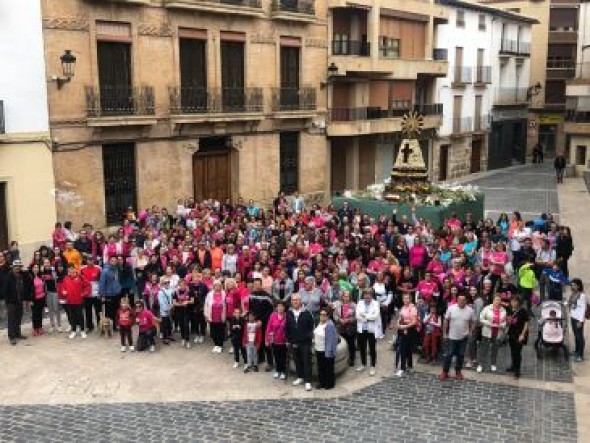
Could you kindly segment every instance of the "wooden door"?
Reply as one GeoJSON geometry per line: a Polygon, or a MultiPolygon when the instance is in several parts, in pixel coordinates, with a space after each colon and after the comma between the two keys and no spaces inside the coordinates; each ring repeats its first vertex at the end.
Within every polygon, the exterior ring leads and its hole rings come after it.
{"type": "Polygon", "coordinates": [[[471,161],[470,172],[475,173],[480,172],[481,168],[482,139],[477,139],[472,140],[471,161]]]}
{"type": "Polygon", "coordinates": [[[447,179],[448,171],[448,154],[449,146],[447,145],[440,146],[439,159],[439,175],[438,180],[443,181],[447,179]]]}
{"type": "Polygon", "coordinates": [[[220,153],[198,153],[193,156],[193,171],[194,197],[196,201],[201,201],[207,199],[215,199],[219,201],[223,201],[231,197],[231,173],[230,152],[222,152],[220,153]]]}
{"type": "Polygon", "coordinates": [[[4,250],[8,249],[9,242],[8,235],[8,228],[7,205],[7,186],[5,182],[1,182],[0,185],[0,250],[4,251],[4,250]]]}
{"type": "Polygon", "coordinates": [[[131,45],[127,43],[100,41],[97,44],[97,50],[99,81],[101,111],[102,115],[122,115],[134,113],[134,106],[132,86],[131,59],[131,45]]]}

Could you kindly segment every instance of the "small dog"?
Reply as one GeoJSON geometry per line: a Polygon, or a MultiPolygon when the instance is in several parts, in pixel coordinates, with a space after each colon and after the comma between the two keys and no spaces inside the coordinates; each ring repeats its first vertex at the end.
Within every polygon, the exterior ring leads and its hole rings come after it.
{"type": "Polygon", "coordinates": [[[111,319],[109,319],[106,315],[105,305],[103,303],[102,310],[102,314],[100,324],[100,335],[105,337],[106,339],[107,335],[110,339],[112,336],[112,324],[111,319]]]}

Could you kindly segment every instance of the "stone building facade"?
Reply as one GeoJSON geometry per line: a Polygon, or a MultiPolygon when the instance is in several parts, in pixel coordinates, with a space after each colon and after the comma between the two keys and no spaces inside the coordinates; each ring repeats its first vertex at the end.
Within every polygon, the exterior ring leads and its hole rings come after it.
{"type": "Polygon", "coordinates": [[[297,191],[312,198],[324,198],[329,190],[327,142],[321,124],[326,110],[326,92],[319,87],[326,75],[326,6],[321,2],[278,0],[272,2],[256,0],[227,1],[211,0],[43,0],[43,27],[48,78],[59,68],[59,56],[66,48],[76,55],[75,77],[61,88],[49,87],[49,114],[54,147],[54,167],[57,192],[70,198],[57,200],[57,218],[101,227],[116,222],[128,206],[142,208],[157,205],[174,209],[178,198],[242,198],[268,203],[280,190],[297,191]]]}

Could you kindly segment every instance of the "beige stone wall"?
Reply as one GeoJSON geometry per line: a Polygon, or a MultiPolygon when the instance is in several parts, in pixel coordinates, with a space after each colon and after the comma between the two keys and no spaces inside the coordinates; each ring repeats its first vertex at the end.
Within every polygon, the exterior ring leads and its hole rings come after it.
{"type": "Polygon", "coordinates": [[[33,250],[42,244],[50,242],[52,232],[56,218],[56,213],[54,193],[54,178],[51,153],[48,145],[44,142],[35,140],[48,140],[48,134],[12,134],[8,135],[0,135],[0,182],[6,182],[7,186],[6,190],[8,230],[9,241],[14,240],[19,242],[23,258],[29,259],[33,250]]]}
{"type": "MultiPolygon", "coordinates": [[[[438,181],[440,169],[440,146],[445,145],[449,145],[448,163],[447,170],[447,180],[452,180],[470,174],[471,168],[471,147],[472,139],[470,135],[460,138],[445,138],[434,142],[432,150],[433,159],[432,164],[432,170],[430,174],[432,181],[438,181]]],[[[482,144],[481,161],[480,165],[481,171],[487,170],[487,160],[488,138],[484,136],[482,144]]]]}

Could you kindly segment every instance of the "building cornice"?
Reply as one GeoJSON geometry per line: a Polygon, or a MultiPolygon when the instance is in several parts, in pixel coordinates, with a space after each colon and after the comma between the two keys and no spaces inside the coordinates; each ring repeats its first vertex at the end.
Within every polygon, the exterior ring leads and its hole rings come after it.
{"type": "Polygon", "coordinates": [[[494,16],[508,19],[524,23],[533,24],[537,24],[541,23],[537,19],[501,9],[487,5],[459,0],[436,0],[437,4],[480,12],[487,13],[494,16]]]}

